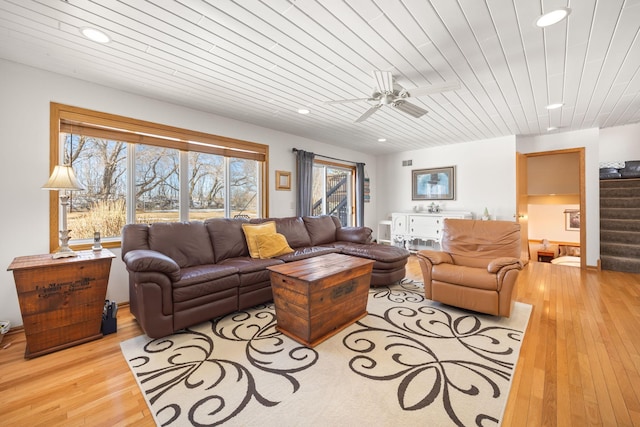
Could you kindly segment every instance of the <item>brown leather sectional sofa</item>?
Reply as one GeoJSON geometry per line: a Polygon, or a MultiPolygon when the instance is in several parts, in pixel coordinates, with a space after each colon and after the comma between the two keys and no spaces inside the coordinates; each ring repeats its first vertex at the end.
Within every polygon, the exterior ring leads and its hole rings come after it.
{"type": "Polygon", "coordinates": [[[268,266],[336,252],[375,260],[371,282],[372,286],[387,285],[403,279],[409,253],[405,249],[371,243],[372,229],[365,227],[342,227],[336,217],[329,216],[247,219],[214,218],[203,221],[144,224],[130,224],[124,227],[122,238],[122,258],[129,272],[131,312],[149,337],[158,338],[210,319],[272,300],[272,294],[268,266]],[[277,232],[284,235],[293,252],[272,258],[262,259],[250,257],[242,224],[266,222],[275,221],[277,232]]]}

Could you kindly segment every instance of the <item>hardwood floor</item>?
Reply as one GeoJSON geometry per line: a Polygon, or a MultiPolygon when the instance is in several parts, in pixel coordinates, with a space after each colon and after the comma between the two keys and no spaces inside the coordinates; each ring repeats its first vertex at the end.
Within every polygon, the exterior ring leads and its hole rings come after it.
{"type": "MultiPolygon", "coordinates": [[[[523,344],[502,426],[640,426],[640,274],[587,270],[532,262],[519,275],[518,300],[534,306],[523,344]]],[[[0,346],[0,393],[2,397],[1,426],[24,426],[55,425],[76,426],[121,425],[154,426],[153,418],[120,351],[119,342],[141,334],[141,330],[125,307],[118,312],[118,332],[95,341],[30,360],[23,358],[26,343],[22,332],[8,334],[0,346]]],[[[422,280],[417,260],[411,256],[407,277],[422,280]]]]}

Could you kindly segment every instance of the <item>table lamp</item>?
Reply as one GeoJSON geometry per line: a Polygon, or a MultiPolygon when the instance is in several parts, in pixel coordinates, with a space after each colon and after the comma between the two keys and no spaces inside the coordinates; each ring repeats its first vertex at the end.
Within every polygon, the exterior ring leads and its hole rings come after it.
{"type": "Polygon", "coordinates": [[[46,190],[58,190],[59,194],[60,204],[62,208],[62,223],[59,235],[60,246],[57,251],[53,254],[53,258],[72,257],[77,255],[68,245],[70,230],[67,229],[67,208],[69,204],[69,191],[85,190],[79,183],[71,166],[67,165],[56,165],[49,179],[42,188],[46,190]]]}
{"type": "Polygon", "coordinates": [[[543,249],[546,250],[550,247],[549,246],[550,243],[548,239],[545,238],[543,239],[542,240],[543,249]]]}

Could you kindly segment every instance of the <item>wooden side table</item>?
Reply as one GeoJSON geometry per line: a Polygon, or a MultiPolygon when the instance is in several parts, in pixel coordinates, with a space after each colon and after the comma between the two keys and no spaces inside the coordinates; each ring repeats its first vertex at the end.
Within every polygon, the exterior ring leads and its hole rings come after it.
{"type": "Polygon", "coordinates": [[[545,251],[539,250],[537,253],[539,263],[540,262],[551,262],[555,255],[556,254],[552,251],[545,251]]]}
{"type": "Polygon", "coordinates": [[[53,259],[51,254],[16,257],[7,269],[13,272],[21,310],[27,344],[24,358],[32,358],[66,348],[102,337],[101,324],[111,263],[115,255],[107,249],[99,251],[79,251],[76,257],[53,259]]]}

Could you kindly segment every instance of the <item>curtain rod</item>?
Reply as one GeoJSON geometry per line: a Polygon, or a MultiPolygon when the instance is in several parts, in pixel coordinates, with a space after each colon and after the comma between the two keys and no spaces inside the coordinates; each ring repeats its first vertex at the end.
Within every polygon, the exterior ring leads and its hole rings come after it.
{"type": "MultiPolygon", "coordinates": [[[[315,156],[318,157],[322,157],[322,158],[334,160],[348,163],[357,164],[360,162],[356,162],[348,160],[341,159],[314,153],[315,156]]],[[[294,152],[301,151],[301,150],[296,148],[292,148],[293,153],[294,152]]],[[[364,163],[361,164],[365,165],[364,163]]]]}

